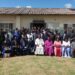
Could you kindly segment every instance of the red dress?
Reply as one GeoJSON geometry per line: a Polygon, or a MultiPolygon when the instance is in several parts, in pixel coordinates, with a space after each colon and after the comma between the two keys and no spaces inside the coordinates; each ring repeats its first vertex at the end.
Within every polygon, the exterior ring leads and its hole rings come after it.
{"type": "Polygon", "coordinates": [[[61,41],[55,41],[54,44],[54,48],[55,56],[59,56],[60,58],[61,54],[61,41]]]}

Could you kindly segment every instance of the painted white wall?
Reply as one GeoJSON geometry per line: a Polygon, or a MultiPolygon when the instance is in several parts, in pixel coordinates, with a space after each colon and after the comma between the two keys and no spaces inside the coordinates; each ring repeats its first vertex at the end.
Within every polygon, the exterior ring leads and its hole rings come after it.
{"type": "Polygon", "coordinates": [[[44,20],[47,23],[47,26],[49,28],[49,27],[52,27],[50,26],[51,24],[54,27],[54,26],[56,27],[56,26],[59,26],[61,28],[63,27],[63,24],[75,24],[75,16],[72,16],[70,15],[70,16],[64,16],[64,15],[63,16],[60,16],[60,15],[57,16],[55,15],[53,17],[52,15],[29,15],[29,16],[28,15],[23,15],[21,16],[21,27],[26,27],[26,28],[29,28],[30,27],[30,24],[33,20],[44,20]],[[57,25],[55,26],[55,25],[57,25]]]}
{"type": "Polygon", "coordinates": [[[21,22],[20,17],[21,16],[16,16],[16,28],[20,29],[20,24],[21,26],[20,20],[21,22]]]}
{"type": "Polygon", "coordinates": [[[15,30],[16,24],[16,16],[14,15],[0,15],[0,23],[13,23],[14,26],[13,27],[15,30]]]}
{"type": "MultiPolygon", "coordinates": [[[[57,25],[61,28],[63,27],[63,24],[71,24],[69,25],[74,24],[75,24],[75,16],[71,15],[65,15],[67,16],[63,15],[64,16],[56,15],[0,15],[0,23],[13,23],[14,25],[14,29],[15,27],[20,28],[21,27],[30,28],[30,23],[34,20],[44,20],[46,23],[48,28],[52,26],[49,25],[53,25],[54,28],[54,25],[57,25]]],[[[55,27],[56,27],[57,26],[55,26],[55,27]]]]}

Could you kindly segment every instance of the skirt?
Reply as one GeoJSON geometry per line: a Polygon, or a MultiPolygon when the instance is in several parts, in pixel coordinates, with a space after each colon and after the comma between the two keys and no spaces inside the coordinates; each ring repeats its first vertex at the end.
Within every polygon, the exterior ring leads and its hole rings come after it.
{"type": "Polygon", "coordinates": [[[62,57],[61,56],[61,48],[56,48],[56,56],[62,57]]]}

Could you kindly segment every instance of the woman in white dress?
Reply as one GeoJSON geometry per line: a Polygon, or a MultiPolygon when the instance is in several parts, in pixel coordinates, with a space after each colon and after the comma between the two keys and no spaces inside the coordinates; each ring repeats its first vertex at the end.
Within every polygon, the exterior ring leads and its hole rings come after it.
{"type": "Polygon", "coordinates": [[[35,47],[36,45],[35,55],[44,55],[44,48],[43,45],[44,47],[44,42],[42,38],[41,39],[41,35],[37,35],[39,36],[35,39],[35,47]]]}

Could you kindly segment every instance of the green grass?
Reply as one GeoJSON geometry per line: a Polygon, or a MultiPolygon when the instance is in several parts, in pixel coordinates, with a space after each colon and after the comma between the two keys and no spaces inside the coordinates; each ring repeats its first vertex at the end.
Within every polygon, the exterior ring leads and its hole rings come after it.
{"type": "Polygon", "coordinates": [[[73,58],[64,58],[60,57],[62,58],[58,57],[54,57],[40,56],[24,56],[20,57],[6,58],[0,59],[0,75],[75,75],[75,59],[73,58]]]}

